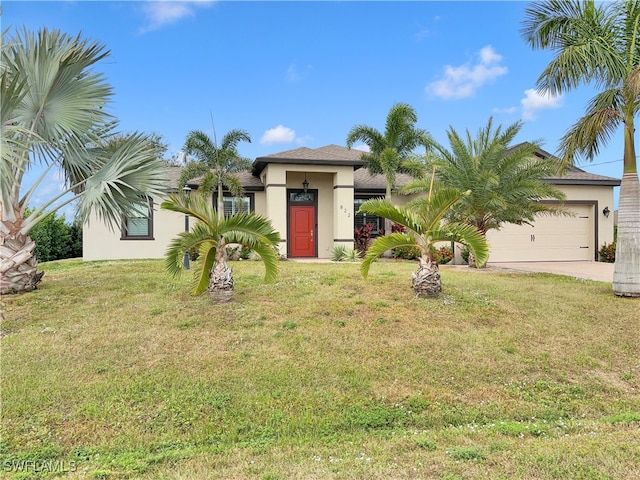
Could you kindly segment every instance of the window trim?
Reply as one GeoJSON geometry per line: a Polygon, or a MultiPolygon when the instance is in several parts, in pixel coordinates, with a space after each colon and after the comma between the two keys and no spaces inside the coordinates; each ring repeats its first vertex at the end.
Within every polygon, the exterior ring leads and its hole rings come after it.
{"type": "MultiPolygon", "coordinates": [[[[246,192],[246,190],[241,198],[249,198],[249,213],[255,213],[255,194],[251,192],[246,192]]],[[[223,204],[225,199],[230,198],[238,198],[227,191],[223,191],[223,204]]],[[[214,208],[217,212],[217,195],[214,193],[212,200],[213,202],[214,208]]]]}
{"type": "Polygon", "coordinates": [[[121,236],[120,240],[155,240],[154,235],[154,213],[153,202],[152,198],[147,196],[148,204],[148,208],[149,214],[147,218],[148,222],[148,235],[129,235],[127,229],[127,222],[128,218],[145,218],[143,217],[131,217],[123,216],[122,223],[121,232],[121,236]]]}
{"type": "MultiPolygon", "coordinates": [[[[354,229],[359,228],[356,224],[356,220],[358,216],[364,214],[357,214],[358,208],[355,208],[356,201],[360,200],[365,201],[373,199],[379,199],[384,198],[384,195],[372,194],[369,195],[365,194],[354,194],[354,229]]],[[[384,228],[384,218],[376,215],[371,215],[376,217],[378,221],[378,229],[371,232],[371,237],[376,237],[380,236],[380,228],[384,228]]],[[[363,222],[361,226],[367,223],[373,223],[371,222],[363,222]]]]}

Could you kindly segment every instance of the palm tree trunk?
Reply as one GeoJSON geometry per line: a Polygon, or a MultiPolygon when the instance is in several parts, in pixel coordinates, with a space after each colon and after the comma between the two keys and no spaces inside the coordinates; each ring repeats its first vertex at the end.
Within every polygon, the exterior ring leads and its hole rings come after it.
{"type": "Polygon", "coordinates": [[[421,297],[430,298],[437,297],[442,290],[442,283],[439,271],[438,263],[431,260],[430,258],[424,256],[420,258],[420,262],[418,270],[412,274],[412,286],[415,292],[416,296],[421,297]]]}
{"type": "Polygon", "coordinates": [[[640,183],[636,172],[628,172],[623,175],[620,192],[618,220],[618,228],[613,283],[614,293],[619,296],[634,297],[640,297],[640,183]]]}
{"type": "Polygon", "coordinates": [[[226,262],[226,246],[223,240],[221,245],[216,252],[216,260],[211,270],[209,277],[209,285],[208,289],[211,300],[215,303],[225,303],[231,300],[234,288],[234,282],[231,269],[226,262]]]}
{"type": "Polygon", "coordinates": [[[36,289],[38,284],[41,280],[44,272],[37,273],[37,262],[34,254],[35,242],[27,235],[18,234],[11,233],[4,221],[0,226],[0,295],[25,292],[36,289]]]}

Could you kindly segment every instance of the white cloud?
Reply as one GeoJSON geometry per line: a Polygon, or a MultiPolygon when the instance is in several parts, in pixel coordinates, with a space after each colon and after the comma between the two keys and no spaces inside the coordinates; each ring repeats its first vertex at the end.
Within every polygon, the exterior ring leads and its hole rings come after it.
{"type": "Polygon", "coordinates": [[[430,36],[431,32],[430,31],[427,27],[422,27],[415,35],[416,41],[420,42],[424,39],[430,36]]]}
{"type": "Polygon", "coordinates": [[[295,131],[289,128],[282,125],[279,125],[271,129],[266,130],[261,139],[259,143],[268,145],[280,143],[290,143],[294,141],[296,137],[295,131]]]}
{"type": "Polygon", "coordinates": [[[158,29],[166,25],[172,24],[185,17],[194,16],[197,8],[202,7],[206,7],[212,4],[213,0],[186,0],[182,1],[164,0],[144,2],[142,10],[146,18],[146,24],[142,29],[143,33],[158,29]]]}
{"type": "Polygon", "coordinates": [[[493,49],[491,45],[489,45],[482,48],[479,53],[480,54],[481,62],[486,65],[494,63],[498,63],[502,60],[502,56],[496,53],[493,49]]]}
{"type": "Polygon", "coordinates": [[[523,112],[522,116],[523,120],[533,120],[537,111],[545,109],[552,109],[561,107],[563,103],[563,95],[553,96],[548,94],[542,95],[535,89],[529,89],[524,92],[525,96],[521,101],[523,112]]]}
{"type": "Polygon", "coordinates": [[[458,99],[473,96],[479,88],[501,76],[508,73],[508,67],[499,64],[502,60],[502,56],[495,52],[492,46],[489,45],[484,47],[478,52],[479,60],[475,64],[467,63],[457,67],[449,65],[445,66],[443,77],[431,83],[425,87],[425,91],[430,94],[445,99],[458,99]]]}
{"type": "Polygon", "coordinates": [[[365,144],[359,144],[352,147],[355,150],[357,150],[365,152],[369,152],[371,151],[369,146],[365,144]]]}
{"type": "Polygon", "coordinates": [[[504,114],[508,114],[510,115],[515,113],[519,110],[518,109],[517,107],[497,108],[497,107],[492,109],[493,113],[504,114]]]}
{"type": "Polygon", "coordinates": [[[286,74],[287,81],[292,82],[297,82],[301,80],[309,74],[312,70],[312,66],[308,65],[301,70],[299,68],[296,64],[293,64],[288,67],[286,74]]]}

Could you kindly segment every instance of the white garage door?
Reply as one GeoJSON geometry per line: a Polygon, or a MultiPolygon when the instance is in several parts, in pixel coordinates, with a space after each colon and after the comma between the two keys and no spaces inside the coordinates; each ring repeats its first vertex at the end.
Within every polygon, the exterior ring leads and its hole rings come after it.
{"type": "Polygon", "coordinates": [[[574,213],[575,217],[539,216],[532,227],[527,225],[522,226],[506,225],[499,231],[490,231],[487,235],[490,246],[490,255],[489,262],[548,261],[589,261],[595,259],[594,242],[595,230],[593,210],[594,205],[570,204],[566,208],[574,213]]]}

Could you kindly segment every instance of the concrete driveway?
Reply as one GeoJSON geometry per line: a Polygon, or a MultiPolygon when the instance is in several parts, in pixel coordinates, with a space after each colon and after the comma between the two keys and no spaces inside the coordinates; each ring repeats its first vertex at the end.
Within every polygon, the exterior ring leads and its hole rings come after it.
{"type": "Polygon", "coordinates": [[[503,263],[493,263],[489,262],[488,266],[499,269],[528,272],[539,272],[570,276],[576,278],[607,282],[612,282],[613,276],[614,264],[601,262],[586,262],[525,262],[503,263]]]}

